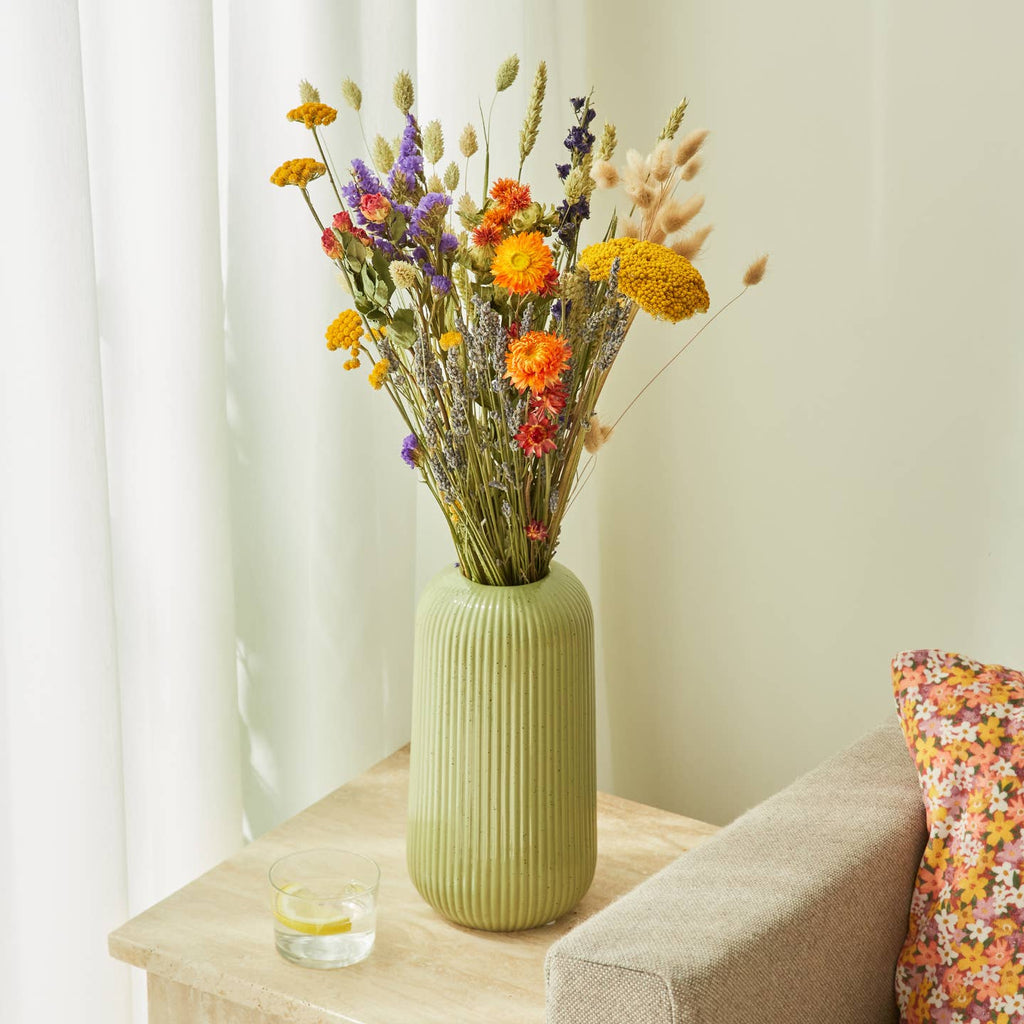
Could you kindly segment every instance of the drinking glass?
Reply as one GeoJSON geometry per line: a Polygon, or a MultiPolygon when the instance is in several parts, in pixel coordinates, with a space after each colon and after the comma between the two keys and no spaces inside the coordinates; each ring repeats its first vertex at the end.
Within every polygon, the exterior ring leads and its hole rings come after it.
{"type": "Polygon", "coordinates": [[[287,855],[275,862],[270,869],[271,902],[277,951],[286,959],[301,966],[324,969],[348,966],[359,962],[369,955],[375,940],[376,912],[380,875],[378,865],[368,858],[352,852],[334,849],[316,849],[287,855]]]}

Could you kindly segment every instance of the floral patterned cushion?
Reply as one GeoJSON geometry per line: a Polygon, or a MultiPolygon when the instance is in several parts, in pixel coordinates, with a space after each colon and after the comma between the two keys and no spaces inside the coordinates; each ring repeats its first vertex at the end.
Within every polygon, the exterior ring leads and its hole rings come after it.
{"type": "Polygon", "coordinates": [[[892,663],[894,689],[904,734],[919,771],[930,833],[911,902],[908,936],[896,964],[896,995],[905,1024],[1024,1024],[1024,842],[1021,837],[1024,818],[1024,674],[999,666],[981,664],[959,655],[934,651],[901,653],[892,663]]]}

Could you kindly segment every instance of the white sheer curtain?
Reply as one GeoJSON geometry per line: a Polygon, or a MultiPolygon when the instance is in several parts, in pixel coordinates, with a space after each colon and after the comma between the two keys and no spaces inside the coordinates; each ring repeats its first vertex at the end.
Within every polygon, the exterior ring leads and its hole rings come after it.
{"type": "Polygon", "coordinates": [[[0,1018],[7,1022],[67,1019],[128,1020],[129,972],[106,957],[105,932],[233,851],[242,837],[235,664],[220,251],[218,235],[212,25],[209,3],[128,5],[61,1],[36,7],[4,5],[0,44],[7,144],[18,187],[5,190],[0,423],[0,629],[3,715],[3,816],[0,825],[9,911],[0,966],[0,1018]]]}
{"type": "MultiPolygon", "coordinates": [[[[142,980],[106,956],[109,930],[407,740],[415,580],[452,557],[432,508],[418,518],[415,479],[398,457],[400,425],[388,403],[322,347],[323,328],[348,302],[322,256],[298,195],[267,182],[279,161],[311,152],[308,133],[283,119],[306,76],[335,101],[343,76],[361,82],[367,131],[396,132],[390,85],[398,68],[418,72],[420,94],[453,134],[476,113],[470,101],[449,109],[451,28],[480,18],[473,4],[312,2],[287,12],[277,4],[202,0],[125,5],[115,0],[59,0],[36,9],[4,6],[0,31],[6,142],[17,156],[4,201],[0,393],[0,798],[0,857],[10,901],[0,960],[0,1021],[11,1024],[70,1018],[115,1024],[144,1019],[142,980]]],[[[498,59],[517,49],[528,66],[548,56],[565,17],[531,1],[511,23],[490,11],[501,45],[481,47],[470,70],[486,90],[498,59]]],[[[334,133],[338,161],[363,149],[356,120],[345,111],[334,133]]],[[[553,88],[568,95],[582,79],[582,51],[553,69],[553,88]]],[[[521,112],[528,81],[506,97],[508,111],[521,112]]]]}

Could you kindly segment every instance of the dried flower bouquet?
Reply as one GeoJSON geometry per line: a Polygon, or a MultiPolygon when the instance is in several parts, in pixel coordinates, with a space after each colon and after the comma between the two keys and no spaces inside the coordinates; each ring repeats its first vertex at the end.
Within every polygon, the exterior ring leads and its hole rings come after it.
{"type": "MultiPolygon", "coordinates": [[[[466,125],[458,141],[463,164],[451,159],[443,169],[444,137],[438,120],[422,126],[413,113],[414,84],[404,71],[395,80],[394,101],[405,120],[401,136],[390,141],[379,134],[368,148],[372,164],[353,158],[346,180],[335,173],[321,131],[338,116],[306,81],[300,85],[302,104],[286,115],[311,131],[320,158],[289,159],[270,177],[273,184],[298,186],[321,232],[321,248],[340,270],[355,307],[344,311],[326,328],[327,348],[346,351],[345,370],[359,368],[364,352],[373,359],[369,383],[390,395],[409,428],[400,453],[431,490],[446,518],[464,575],[480,584],[517,585],[545,577],[566,513],[585,478],[579,467],[584,448],[593,455],[611,434],[594,413],[607,377],[638,311],[674,322],[708,311],[710,297],[694,264],[711,226],[686,231],[703,206],[703,196],[680,199],[675,193],[698,172],[705,131],[694,131],[675,143],[686,109],[685,99],[673,109],[651,153],[628,152],[624,166],[615,168],[616,128],[605,123],[598,141],[591,128],[596,114],[589,95],[571,99],[573,119],[565,139],[566,162],[554,166],[563,196],[556,205],[539,202],[521,176],[539,135],[547,72],[542,61],[535,75],[519,140],[517,177],[489,177],[491,126],[481,107],[482,155],[475,126],[466,125]],[[621,188],[632,207],[627,218],[613,216],[601,242],[578,249],[594,188],[621,188]],[[309,195],[312,181],[326,176],[338,210],[325,223],[309,195]],[[467,192],[454,198],[479,154],[483,160],[480,202],[467,192]]],[[[520,61],[513,55],[497,71],[494,100],[517,78],[520,61]]],[[[362,122],[360,89],[347,79],[341,93],[362,122]]],[[[761,279],[765,258],[748,267],[743,288],[761,279]]]]}

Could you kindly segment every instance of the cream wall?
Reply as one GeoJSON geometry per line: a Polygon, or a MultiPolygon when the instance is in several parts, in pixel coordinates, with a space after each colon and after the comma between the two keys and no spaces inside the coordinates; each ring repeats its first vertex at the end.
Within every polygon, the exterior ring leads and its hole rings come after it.
{"type": "MultiPolygon", "coordinates": [[[[715,306],[731,295],[748,259],[770,250],[770,277],[711,327],[622,424],[597,474],[600,600],[605,671],[601,782],[618,793],[718,822],[725,822],[892,713],[887,661],[902,647],[940,646],[1024,666],[1024,592],[1017,581],[1024,558],[1024,345],[1021,302],[1024,154],[1018,127],[1024,92],[1024,8],[1005,2],[971,12],[954,3],[821,4],[803,0],[770,3],[590,4],[589,58],[602,112],[619,123],[626,145],[646,146],[678,92],[690,98],[687,125],[711,127],[703,184],[715,229],[703,267],[715,306]]],[[[638,320],[603,404],[613,416],[689,332],[638,320]]]]}
{"type": "MultiPolygon", "coordinates": [[[[690,97],[687,125],[712,128],[702,185],[715,229],[703,264],[716,307],[732,294],[749,259],[768,249],[770,277],[710,329],[626,418],[568,523],[559,557],[582,577],[594,599],[599,635],[599,784],[615,793],[724,822],[892,713],[887,662],[900,648],[936,644],[1024,666],[1016,567],[1024,563],[1020,310],[1022,150],[1015,133],[1024,87],[1017,51],[1024,11],[1008,3],[986,4],[984,20],[947,1],[819,5],[806,0],[731,3],[427,0],[374,4],[309,0],[300,19],[272,5],[231,3],[228,26],[226,202],[229,418],[235,450],[231,483],[247,834],[259,834],[408,740],[413,600],[427,578],[454,558],[439,513],[395,454],[403,432],[397,415],[361,382],[347,378],[317,339],[347,299],[332,287],[300,203],[265,184],[267,169],[299,150],[295,128],[278,117],[304,75],[333,97],[346,73],[363,84],[367,132],[396,130],[389,83],[400,66],[415,72],[420,118],[442,117],[450,147],[507,52],[522,54],[522,77],[495,108],[495,170],[513,153],[535,61],[547,58],[552,70],[540,144],[525,173],[550,200],[571,96],[593,85],[600,115],[618,122],[623,146],[649,147],[678,96],[690,97]]],[[[612,418],[689,332],[638,320],[600,409],[612,418]]],[[[336,161],[360,151],[354,120],[344,111],[331,138],[336,161]]]]}

